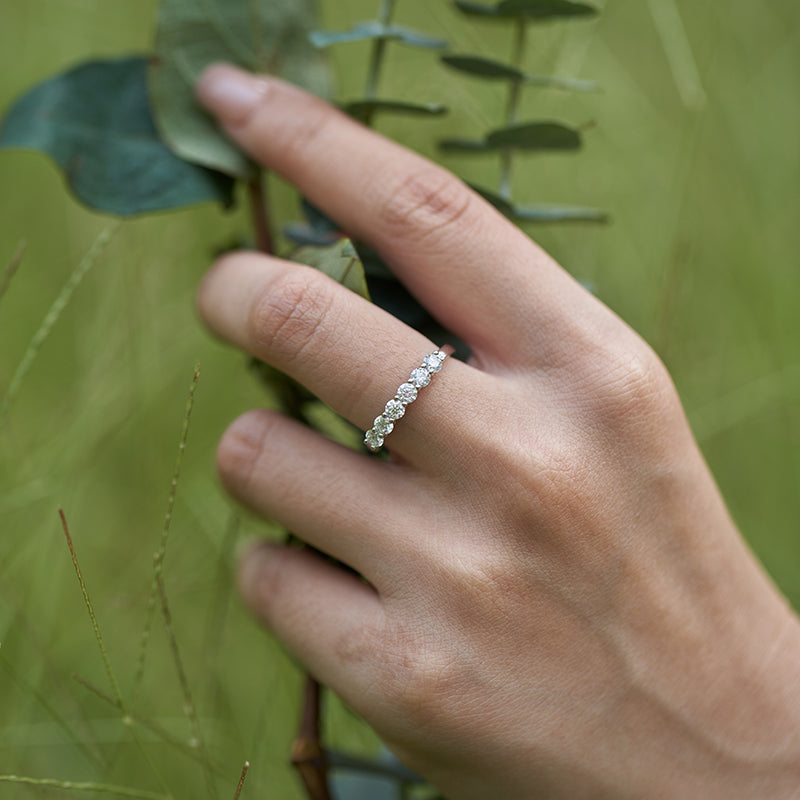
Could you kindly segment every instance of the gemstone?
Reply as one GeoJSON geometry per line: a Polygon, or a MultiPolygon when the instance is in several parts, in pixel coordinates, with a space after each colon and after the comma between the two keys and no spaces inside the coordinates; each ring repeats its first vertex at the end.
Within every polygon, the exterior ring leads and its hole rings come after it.
{"type": "Polygon", "coordinates": [[[411,383],[404,383],[399,388],[397,392],[397,398],[406,404],[413,402],[416,399],[418,392],[417,388],[411,383]]]}
{"type": "Polygon", "coordinates": [[[369,449],[374,451],[379,449],[383,444],[384,439],[373,428],[366,433],[364,441],[365,444],[369,449]]]}
{"type": "Polygon", "coordinates": [[[384,416],[390,420],[396,420],[401,418],[405,412],[405,405],[400,400],[392,399],[386,405],[384,413],[384,416]]]}
{"type": "Polygon", "coordinates": [[[414,369],[411,374],[409,379],[409,383],[416,388],[421,388],[428,385],[431,379],[430,374],[428,370],[420,367],[421,368],[414,369]]]}
{"type": "Polygon", "coordinates": [[[435,373],[441,370],[444,356],[442,352],[442,358],[439,357],[440,350],[436,352],[427,356],[423,359],[423,367],[430,373],[435,373]]]}
{"type": "Polygon", "coordinates": [[[373,429],[379,436],[384,437],[391,433],[394,427],[394,423],[389,419],[382,415],[375,419],[373,429]]]}

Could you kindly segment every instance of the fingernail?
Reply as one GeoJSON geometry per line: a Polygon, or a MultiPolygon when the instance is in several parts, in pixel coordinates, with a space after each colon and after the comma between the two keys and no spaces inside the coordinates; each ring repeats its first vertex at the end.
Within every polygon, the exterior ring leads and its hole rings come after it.
{"type": "Polygon", "coordinates": [[[269,87],[268,81],[262,77],[258,77],[227,64],[215,64],[208,67],[199,78],[196,87],[196,94],[199,101],[210,111],[228,124],[236,124],[245,120],[264,97],[269,87]]]}
{"type": "Polygon", "coordinates": [[[274,544],[260,540],[250,546],[239,559],[239,581],[240,591],[248,603],[253,604],[257,599],[259,592],[259,588],[263,580],[265,568],[275,548],[274,544]]]}

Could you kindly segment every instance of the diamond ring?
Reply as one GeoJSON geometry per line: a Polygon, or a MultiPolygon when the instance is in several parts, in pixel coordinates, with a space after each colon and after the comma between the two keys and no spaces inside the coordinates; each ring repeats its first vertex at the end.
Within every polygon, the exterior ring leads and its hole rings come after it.
{"type": "Polygon", "coordinates": [[[406,408],[418,397],[418,391],[430,383],[432,375],[440,371],[444,361],[453,349],[447,346],[445,348],[437,350],[425,357],[420,365],[412,371],[407,381],[400,385],[394,397],[388,401],[383,412],[374,420],[373,427],[365,433],[364,444],[373,452],[377,451],[382,447],[384,440],[393,430],[395,422],[405,414],[406,408]]]}

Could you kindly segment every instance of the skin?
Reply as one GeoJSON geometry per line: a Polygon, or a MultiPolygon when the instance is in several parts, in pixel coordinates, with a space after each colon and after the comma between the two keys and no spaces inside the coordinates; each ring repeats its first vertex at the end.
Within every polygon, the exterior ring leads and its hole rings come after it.
{"type": "MultiPolygon", "coordinates": [[[[323,102],[287,84],[216,64],[199,80],[198,97],[232,139],[262,164],[284,177],[352,234],[373,246],[413,294],[473,350],[469,364],[450,358],[386,440],[392,459],[384,462],[350,450],[269,410],[253,410],[234,422],[220,443],[218,462],[223,485],[240,501],[360,572],[367,583],[308,552],[265,543],[248,552],[241,567],[241,590],[253,611],[313,673],[367,719],[397,755],[454,800],[485,798],[800,798],[800,624],[740,539],[687,425],[676,391],[663,365],[644,341],[523,234],[449,173],[356,123],[323,102]]],[[[438,345],[312,269],[255,253],[237,252],[218,260],[197,295],[200,313],[212,332],[294,377],[365,431],[413,367],[438,345]]]]}

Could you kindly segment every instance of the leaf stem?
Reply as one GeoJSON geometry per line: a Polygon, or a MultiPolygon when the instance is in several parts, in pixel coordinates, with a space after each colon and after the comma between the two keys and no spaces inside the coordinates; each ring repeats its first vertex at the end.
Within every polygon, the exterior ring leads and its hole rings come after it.
{"type": "MultiPolygon", "coordinates": [[[[521,73],[526,45],[527,24],[525,18],[520,16],[515,19],[514,39],[511,63],[521,73]]],[[[509,147],[503,150],[502,155],[499,194],[504,200],[511,201],[512,191],[511,179],[513,156],[513,148],[509,147]]],[[[510,82],[506,108],[505,122],[506,126],[512,126],[517,120],[521,89],[525,79],[523,77],[514,79],[510,82]]]]}

